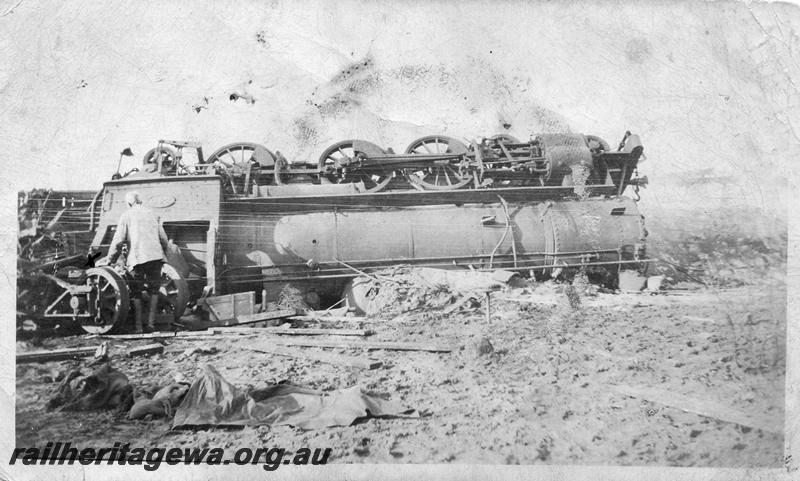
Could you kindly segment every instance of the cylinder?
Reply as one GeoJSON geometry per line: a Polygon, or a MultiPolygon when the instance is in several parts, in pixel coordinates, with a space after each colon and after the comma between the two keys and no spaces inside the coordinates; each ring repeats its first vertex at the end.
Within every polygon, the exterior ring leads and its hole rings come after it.
{"type": "Polygon", "coordinates": [[[543,147],[543,152],[550,165],[550,176],[548,180],[548,185],[560,185],[566,176],[573,176],[573,171],[581,169],[588,173],[592,165],[592,155],[585,137],[581,134],[557,133],[559,134],[541,134],[537,138],[543,147]]]}

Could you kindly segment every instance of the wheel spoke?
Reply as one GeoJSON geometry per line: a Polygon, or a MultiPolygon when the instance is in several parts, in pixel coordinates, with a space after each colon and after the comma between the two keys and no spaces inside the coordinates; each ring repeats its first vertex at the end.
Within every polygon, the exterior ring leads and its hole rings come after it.
{"type": "MultiPolygon", "coordinates": [[[[337,184],[354,184],[359,192],[377,192],[383,190],[391,180],[391,176],[386,176],[381,172],[377,175],[371,171],[378,169],[369,169],[365,171],[361,163],[361,154],[354,149],[355,142],[363,142],[369,145],[372,150],[383,152],[378,146],[364,141],[355,141],[349,140],[339,142],[328,147],[320,156],[319,167],[327,181],[337,184]],[[332,171],[325,168],[331,164],[336,168],[332,171]]],[[[372,151],[367,148],[367,152],[372,151]]]]}
{"type": "Polygon", "coordinates": [[[464,187],[472,180],[472,174],[462,174],[458,163],[462,163],[466,160],[460,156],[468,151],[467,146],[458,140],[447,136],[434,135],[420,138],[410,144],[405,150],[406,154],[412,154],[455,155],[450,161],[458,164],[446,163],[438,166],[431,161],[427,167],[412,169],[403,169],[403,174],[411,185],[420,190],[452,190],[464,187]]]}

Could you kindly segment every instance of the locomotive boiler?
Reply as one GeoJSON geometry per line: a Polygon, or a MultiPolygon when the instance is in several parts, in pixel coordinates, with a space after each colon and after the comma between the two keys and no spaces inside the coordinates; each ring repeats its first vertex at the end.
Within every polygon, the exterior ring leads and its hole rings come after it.
{"type": "MultiPolygon", "coordinates": [[[[583,269],[607,281],[622,269],[644,268],[646,230],[634,200],[622,195],[629,185],[635,190],[646,183],[635,174],[643,149],[637,136],[627,133],[616,150],[599,137],[576,134],[550,134],[535,136],[524,142],[502,135],[465,143],[447,136],[426,136],[411,143],[401,155],[362,140],[341,141],[326,149],[315,164],[291,164],[279,153],[253,143],[230,144],[205,159],[198,143],[163,140],[146,155],[141,168],[106,182],[90,208],[94,234],[88,247],[95,257],[105,255],[125,205],[125,193],[136,190],[146,206],[156,211],[174,247],[163,270],[159,312],[174,320],[204,296],[254,291],[262,304],[274,300],[284,285],[294,285],[312,306],[338,297],[357,273],[402,264],[447,268],[506,269],[545,278],[568,269],[583,269]],[[184,148],[196,151],[197,163],[184,162],[184,148]]],[[[72,257],[70,262],[41,269],[26,267],[26,271],[51,280],[44,302],[35,303],[38,318],[74,319],[86,332],[102,333],[125,327],[131,298],[123,268],[111,266],[85,268],[72,257]]]]}

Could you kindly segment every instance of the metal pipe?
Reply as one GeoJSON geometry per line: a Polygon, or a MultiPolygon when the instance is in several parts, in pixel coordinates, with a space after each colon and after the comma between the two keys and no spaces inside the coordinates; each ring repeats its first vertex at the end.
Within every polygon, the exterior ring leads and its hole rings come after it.
{"type": "MultiPolygon", "coordinates": [[[[331,279],[344,279],[357,277],[358,275],[352,274],[333,274],[297,276],[293,277],[283,276],[276,276],[272,277],[263,275],[243,280],[230,280],[226,282],[229,284],[240,284],[260,282],[297,282],[318,280],[331,279]]],[[[644,260],[616,261],[608,261],[578,264],[562,264],[557,267],[584,267],[606,265],[624,265],[655,262],[655,259],[646,259],[644,260]]],[[[553,266],[522,265],[517,268],[508,268],[508,270],[542,270],[552,268],[553,266]]],[[[484,272],[490,272],[492,269],[483,269],[479,268],[475,271],[484,272]]]]}
{"type": "MultiPolygon", "coordinates": [[[[490,257],[490,254],[474,254],[476,255],[406,258],[379,259],[367,260],[349,260],[348,263],[353,265],[360,264],[373,264],[377,263],[382,264],[406,264],[439,261],[446,261],[440,265],[452,265],[452,261],[467,260],[483,260],[490,257]]],[[[535,252],[518,254],[518,257],[527,258],[538,256],[569,257],[582,255],[612,253],[619,254],[620,249],[601,249],[589,251],[567,251],[555,253],[549,252],[535,252]]],[[[278,265],[260,265],[238,266],[231,267],[219,273],[220,276],[229,274],[237,270],[254,269],[276,269],[298,267],[307,267],[306,263],[287,263],[278,265]]],[[[495,256],[500,259],[511,257],[507,254],[495,256]]],[[[372,266],[361,266],[367,268],[372,266]]]]}

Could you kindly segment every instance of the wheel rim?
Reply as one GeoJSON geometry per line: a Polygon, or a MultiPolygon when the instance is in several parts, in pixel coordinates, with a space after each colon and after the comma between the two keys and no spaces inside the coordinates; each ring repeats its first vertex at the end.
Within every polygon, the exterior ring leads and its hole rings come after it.
{"type": "MultiPolygon", "coordinates": [[[[403,173],[405,177],[412,186],[420,190],[454,190],[464,187],[472,181],[473,177],[465,160],[463,159],[457,163],[440,164],[420,169],[418,168],[404,169],[403,173]]],[[[464,143],[455,138],[444,136],[427,136],[413,141],[406,149],[404,153],[414,155],[456,155],[467,154],[468,148],[464,143]]]]}
{"type": "Polygon", "coordinates": [[[405,153],[410,154],[465,154],[468,150],[467,146],[459,140],[452,137],[436,135],[432,136],[425,136],[414,141],[406,148],[405,153]]]}
{"type": "Polygon", "coordinates": [[[227,145],[219,149],[210,155],[205,163],[212,163],[218,161],[227,167],[244,164],[252,158],[261,165],[274,165],[274,154],[262,145],[254,143],[244,142],[240,142],[227,145]]]}
{"type": "Polygon", "coordinates": [[[161,146],[163,147],[150,149],[143,157],[143,166],[145,171],[152,172],[157,168],[157,152],[160,152],[162,156],[162,168],[170,168],[175,165],[176,152],[171,148],[161,146]]]}
{"type": "Polygon", "coordinates": [[[363,141],[348,140],[334,144],[324,151],[319,160],[320,175],[333,183],[348,183],[363,185],[362,192],[378,192],[386,188],[393,178],[392,172],[386,172],[379,169],[373,169],[367,170],[362,167],[362,161],[367,158],[367,154],[358,148],[357,143],[368,147],[372,150],[383,153],[383,149],[374,144],[363,141]]]}
{"type": "Polygon", "coordinates": [[[170,264],[164,264],[162,268],[161,277],[161,284],[159,288],[157,312],[161,314],[167,314],[171,315],[173,321],[177,321],[182,315],[185,309],[189,296],[188,283],[170,264]]]}
{"type": "Polygon", "coordinates": [[[508,144],[512,144],[519,143],[519,141],[516,137],[506,134],[498,134],[491,137],[490,139],[499,143],[508,144]]]}
{"type": "Polygon", "coordinates": [[[91,289],[87,296],[88,307],[91,314],[90,318],[80,318],[81,327],[86,333],[101,334],[109,332],[124,324],[129,310],[129,298],[127,284],[117,273],[110,269],[102,267],[87,270],[87,284],[91,289]]]}

